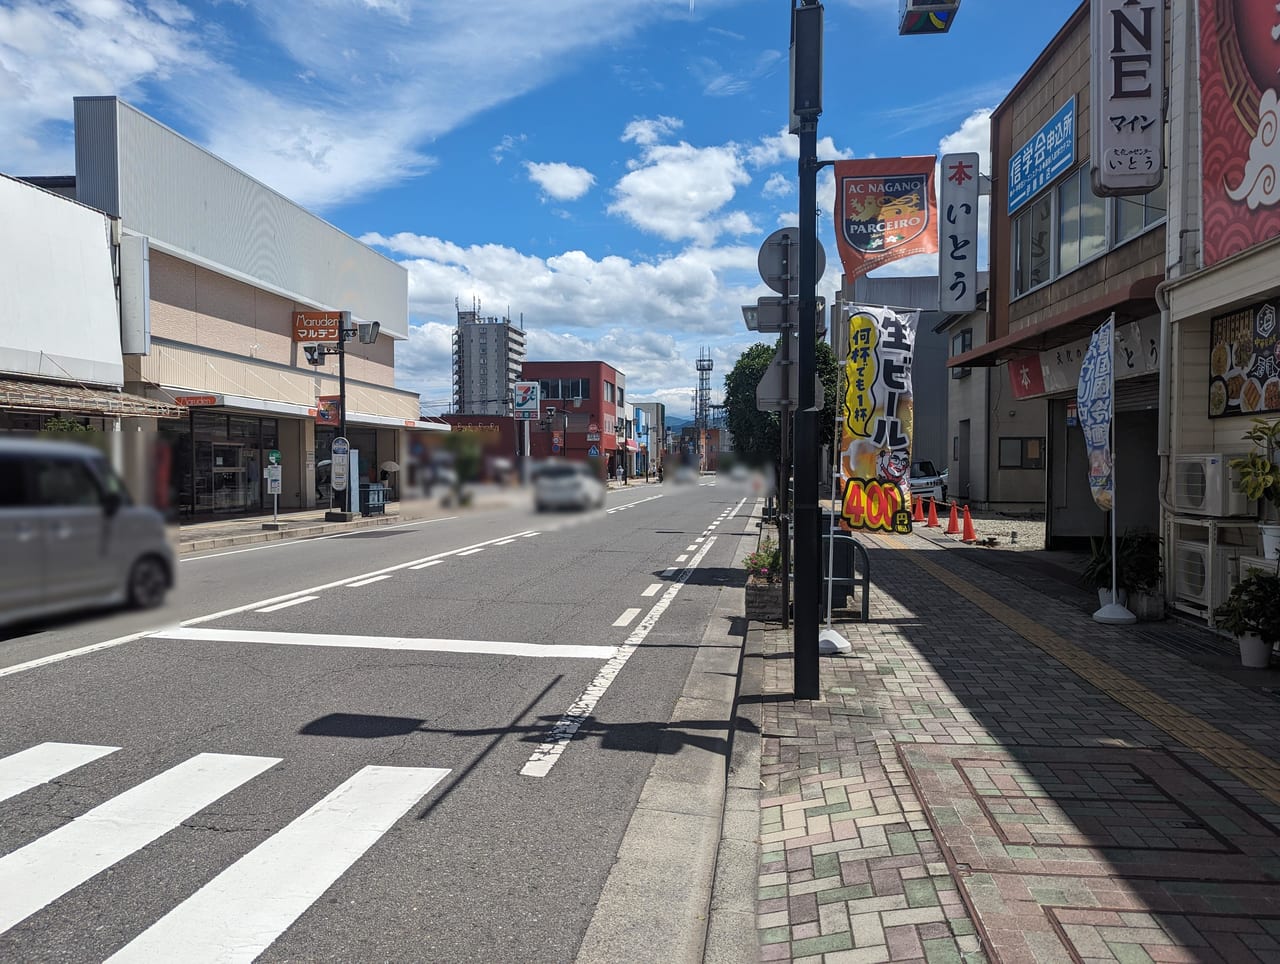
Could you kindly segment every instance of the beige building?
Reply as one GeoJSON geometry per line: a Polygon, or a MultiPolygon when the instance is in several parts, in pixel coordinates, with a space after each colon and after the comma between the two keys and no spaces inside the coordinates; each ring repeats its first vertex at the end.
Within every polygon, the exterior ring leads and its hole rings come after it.
{"type": "Polygon", "coordinates": [[[330,448],[337,431],[328,401],[339,395],[338,359],[330,354],[319,367],[308,363],[303,347],[315,338],[294,336],[295,311],[348,311],[354,323],[378,321],[381,330],[374,344],[345,343],[347,437],[359,455],[361,481],[378,480],[382,464],[407,462],[406,429],[440,427],[420,419],[417,394],[394,387],[395,344],[408,336],[406,270],[115,97],[88,97],[75,100],[76,201],[105,213],[116,224],[120,289],[120,343],[125,391],[180,407],[182,419],[132,420],[126,430],[154,430],[159,441],[150,482],[156,502],[183,517],[267,511],[272,507],[263,469],[278,456],[281,464],[281,509],[329,505],[330,448]]]}

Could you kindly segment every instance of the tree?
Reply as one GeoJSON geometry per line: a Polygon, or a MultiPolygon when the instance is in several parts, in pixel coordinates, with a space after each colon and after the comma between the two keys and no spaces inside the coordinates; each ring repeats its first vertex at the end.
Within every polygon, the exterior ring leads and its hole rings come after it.
{"type": "MultiPolygon", "coordinates": [[[[725,377],[725,403],[726,421],[733,436],[736,453],[747,463],[756,466],[772,465],[777,473],[780,450],[780,415],[775,412],[760,412],[756,406],[756,387],[775,354],[778,344],[757,343],[746,350],[725,377]]],[[[816,345],[816,368],[824,391],[824,407],[819,415],[817,445],[830,444],[834,439],[836,415],[840,402],[836,395],[839,365],[831,348],[824,341],[816,345]]],[[[820,449],[809,457],[817,459],[821,453],[820,449]]]]}

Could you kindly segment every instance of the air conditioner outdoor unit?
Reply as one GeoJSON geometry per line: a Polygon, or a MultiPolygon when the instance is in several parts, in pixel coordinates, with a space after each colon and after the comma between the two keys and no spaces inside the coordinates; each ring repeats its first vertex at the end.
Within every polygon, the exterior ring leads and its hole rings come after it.
{"type": "Polygon", "coordinates": [[[1200,610],[1211,612],[1225,601],[1236,578],[1236,559],[1246,551],[1243,547],[1214,545],[1190,540],[1180,540],[1175,543],[1174,561],[1174,595],[1177,600],[1200,610]],[[1209,574],[1210,552],[1214,553],[1212,581],[1209,574]]]}
{"type": "Polygon", "coordinates": [[[1229,467],[1230,456],[1219,454],[1182,454],[1175,458],[1174,473],[1174,501],[1178,512],[1189,514],[1217,517],[1248,516],[1256,514],[1256,505],[1238,488],[1239,476],[1229,467]]]}

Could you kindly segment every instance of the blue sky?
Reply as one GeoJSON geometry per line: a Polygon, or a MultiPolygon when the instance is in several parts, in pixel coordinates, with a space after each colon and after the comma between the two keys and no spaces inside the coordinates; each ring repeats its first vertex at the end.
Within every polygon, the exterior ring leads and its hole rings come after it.
{"type": "MultiPolygon", "coordinates": [[[[776,228],[796,223],[796,138],[785,133],[789,4],[783,0],[307,0],[0,0],[0,170],[16,175],[73,173],[72,97],[116,94],[407,267],[412,337],[397,346],[397,381],[421,394],[426,411],[446,411],[450,392],[449,349],[456,300],[490,315],[524,316],[531,359],[595,358],[626,372],[630,401],[664,401],[673,415],[688,415],[699,348],[712,351],[717,401],[724,374],[753,339],[742,324],[740,306],[768,293],[755,272],[759,243],[776,228]]],[[[898,0],[829,0],[825,5],[825,80],[819,151],[823,158],[908,155],[972,149],[988,155],[988,116],[1076,7],[1078,0],[965,0],[948,36],[901,38],[896,33],[898,0]]],[[[831,231],[832,179],[828,168],[819,179],[820,235],[829,258],[818,292],[830,296],[839,285],[839,261],[831,231]]],[[[905,259],[880,274],[934,274],[937,259],[905,259]]]]}

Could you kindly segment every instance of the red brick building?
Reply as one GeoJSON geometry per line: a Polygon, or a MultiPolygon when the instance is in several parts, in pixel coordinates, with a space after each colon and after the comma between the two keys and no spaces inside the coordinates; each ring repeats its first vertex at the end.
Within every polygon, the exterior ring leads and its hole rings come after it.
{"type": "Polygon", "coordinates": [[[624,453],[619,423],[625,416],[625,375],[601,361],[544,361],[523,363],[522,380],[539,382],[541,390],[541,417],[530,426],[530,454],[535,461],[560,457],[596,463],[602,476],[624,453]]]}

